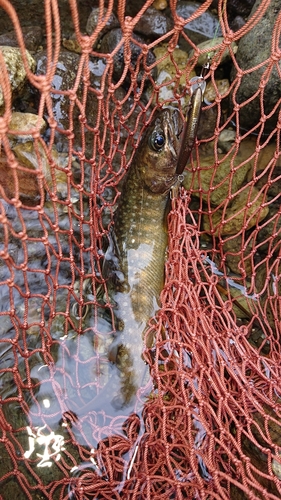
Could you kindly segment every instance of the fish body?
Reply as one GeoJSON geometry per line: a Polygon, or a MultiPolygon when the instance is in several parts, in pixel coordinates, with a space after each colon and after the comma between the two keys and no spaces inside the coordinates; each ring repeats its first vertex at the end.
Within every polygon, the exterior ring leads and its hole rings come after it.
{"type": "Polygon", "coordinates": [[[105,256],[104,273],[107,283],[108,293],[113,304],[116,321],[116,337],[110,349],[109,359],[115,363],[119,370],[118,394],[114,397],[114,407],[121,408],[128,406],[138,389],[142,385],[145,366],[142,354],[144,347],[144,337],[149,319],[153,317],[160,306],[159,297],[164,284],[164,267],[168,236],[167,231],[167,214],[170,198],[170,190],[177,182],[178,177],[176,170],[180,143],[179,139],[183,124],[178,109],[166,108],[158,112],[143,136],[125,179],[117,210],[115,214],[110,246],[105,256]]]}

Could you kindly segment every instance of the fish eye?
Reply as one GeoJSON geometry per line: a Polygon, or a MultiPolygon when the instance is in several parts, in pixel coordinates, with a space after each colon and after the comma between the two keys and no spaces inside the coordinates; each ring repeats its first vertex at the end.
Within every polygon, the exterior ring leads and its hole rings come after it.
{"type": "Polygon", "coordinates": [[[165,137],[163,131],[156,131],[152,134],[151,139],[151,147],[156,151],[160,151],[163,147],[165,143],[165,137]]]}

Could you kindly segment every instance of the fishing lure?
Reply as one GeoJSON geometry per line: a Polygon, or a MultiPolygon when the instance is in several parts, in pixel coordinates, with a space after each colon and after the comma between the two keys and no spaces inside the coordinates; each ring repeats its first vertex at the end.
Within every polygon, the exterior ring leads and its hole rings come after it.
{"type": "Polygon", "coordinates": [[[204,93],[206,86],[205,77],[210,65],[208,61],[202,68],[200,76],[193,77],[190,81],[192,84],[190,88],[191,96],[189,108],[187,112],[184,127],[181,138],[181,146],[179,154],[176,172],[179,175],[181,175],[187,163],[194,145],[196,138],[201,114],[202,104],[204,93]]]}

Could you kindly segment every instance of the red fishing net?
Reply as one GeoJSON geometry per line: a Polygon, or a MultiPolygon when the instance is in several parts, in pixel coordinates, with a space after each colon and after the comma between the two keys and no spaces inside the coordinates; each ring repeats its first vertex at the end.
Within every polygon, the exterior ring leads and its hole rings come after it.
{"type": "Polygon", "coordinates": [[[278,499],[281,495],[281,368],[280,367],[280,7],[275,0],[258,0],[251,13],[253,2],[40,2],[41,11],[31,5],[31,26],[43,25],[43,36],[38,48],[30,47],[31,33],[28,22],[21,26],[21,9],[16,2],[0,0],[1,14],[15,43],[0,40],[0,499],[278,499]],[[156,109],[173,105],[184,118],[191,90],[190,81],[209,60],[198,136],[181,186],[172,200],[168,215],[168,250],[163,266],[166,269],[160,307],[151,315],[142,339],[133,334],[117,361],[111,359],[115,339],[122,330],[107,277],[104,275],[104,258],[125,173],[133,164],[141,135],[148,128],[156,109]],[[122,371],[122,362],[143,350],[132,405],[110,404],[114,385],[121,380],[130,390],[130,371],[122,371]],[[195,39],[191,27],[210,12],[216,20],[212,36],[195,39]],[[169,21],[162,32],[140,35],[156,13],[169,21]],[[81,25],[81,10],[94,8],[94,21],[81,25]],[[65,36],[66,19],[61,10],[66,5],[69,35],[65,36]],[[270,26],[270,37],[265,35],[264,26],[270,26]],[[251,3],[246,16],[242,8],[251,3]],[[190,13],[182,7],[193,4],[190,13]],[[248,47],[243,59],[243,43],[248,47]]]}

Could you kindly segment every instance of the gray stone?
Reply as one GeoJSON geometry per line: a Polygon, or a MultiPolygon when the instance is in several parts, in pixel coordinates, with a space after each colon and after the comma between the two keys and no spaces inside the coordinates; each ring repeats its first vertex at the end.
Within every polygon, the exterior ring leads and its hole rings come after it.
{"type": "Polygon", "coordinates": [[[160,11],[153,7],[149,7],[143,14],[138,22],[135,27],[135,31],[146,37],[156,39],[170,31],[173,27],[173,21],[168,15],[167,11],[164,12],[160,11]]]}
{"type": "MultiPolygon", "coordinates": [[[[43,38],[43,29],[39,26],[30,26],[26,27],[21,27],[25,48],[29,51],[36,51],[38,47],[41,43],[43,38]]],[[[14,47],[18,47],[19,45],[17,37],[15,31],[9,31],[0,35],[0,45],[14,47]]]]}
{"type": "MultiPolygon", "coordinates": [[[[94,7],[87,21],[86,27],[86,31],[89,36],[93,34],[93,33],[97,27],[97,26],[101,24],[101,21],[99,15],[100,8],[98,7],[94,7]]],[[[109,17],[105,25],[98,34],[94,46],[95,47],[100,39],[104,35],[109,31],[118,27],[119,27],[119,22],[117,18],[113,12],[112,12],[109,17]]],[[[103,19],[107,16],[106,15],[107,11],[105,9],[103,19]]]]}
{"type": "MultiPolygon", "coordinates": [[[[261,88],[262,81],[268,68],[270,63],[266,62],[271,55],[272,47],[272,34],[276,24],[281,7],[280,0],[272,0],[269,7],[260,21],[242,37],[239,43],[237,54],[237,64],[243,71],[252,69],[257,65],[264,63],[261,67],[244,75],[238,84],[237,92],[235,99],[238,104],[242,104],[249,99],[252,99],[249,103],[239,109],[239,124],[244,129],[249,130],[260,122],[261,114],[260,99],[261,93],[257,97],[252,98],[257,91],[261,88]]],[[[281,84],[280,75],[275,65],[270,72],[269,80],[265,83],[263,101],[264,111],[267,116],[271,112],[281,96],[281,84]]],[[[275,128],[278,118],[279,106],[275,113],[265,121],[265,132],[269,133],[275,128]]],[[[254,6],[250,17],[252,17],[260,5],[263,0],[257,0],[254,6]]],[[[234,81],[236,77],[236,69],[233,67],[231,75],[231,81],[234,81]]],[[[233,107],[232,99],[233,93],[230,99],[230,106],[233,107]]],[[[279,66],[279,72],[281,67],[280,61],[275,61],[279,66]]]]}
{"type": "MultiPolygon", "coordinates": [[[[133,40],[137,41],[140,44],[145,44],[145,40],[135,33],[132,36],[132,40],[130,43],[130,63],[127,74],[124,79],[125,86],[130,85],[133,73],[139,63],[139,71],[137,75],[134,75],[138,84],[140,84],[144,75],[144,69],[143,67],[144,57],[142,49],[139,45],[135,44],[133,40]]],[[[121,41],[123,37],[123,33],[121,29],[113,29],[106,34],[102,39],[100,44],[99,51],[104,54],[110,54],[114,51],[121,41]]],[[[113,74],[114,80],[119,81],[123,76],[123,72],[125,67],[124,52],[124,45],[124,43],[113,57],[114,61],[113,74]]],[[[149,66],[155,62],[155,56],[149,49],[145,58],[145,63],[149,66]]],[[[155,77],[155,68],[151,70],[151,75],[155,77]]]]}
{"type": "MultiPolygon", "coordinates": [[[[187,22],[184,28],[184,32],[190,39],[193,43],[197,45],[207,40],[209,40],[222,35],[221,29],[219,25],[218,17],[213,14],[207,10],[201,16],[190,22],[187,22]]],[[[188,18],[202,5],[198,2],[180,0],[177,5],[176,9],[177,15],[188,21],[188,18]]],[[[181,48],[186,49],[186,44],[190,49],[190,45],[186,43],[183,37],[180,37],[179,44],[181,48]]]]}

